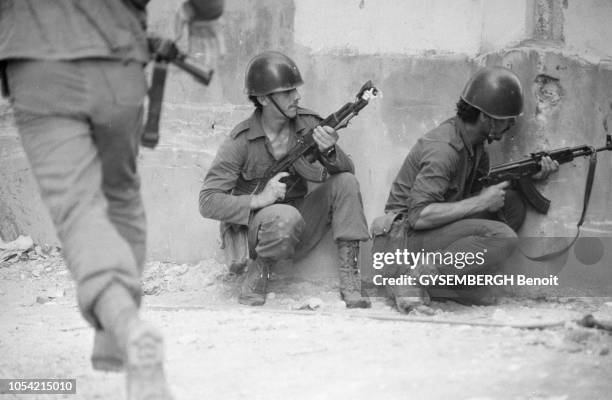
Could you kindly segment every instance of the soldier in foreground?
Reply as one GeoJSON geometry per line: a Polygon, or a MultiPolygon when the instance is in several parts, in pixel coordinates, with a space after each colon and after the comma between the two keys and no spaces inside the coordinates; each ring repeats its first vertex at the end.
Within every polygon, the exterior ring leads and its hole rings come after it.
{"type": "MultiPolygon", "coordinates": [[[[317,126],[322,119],[313,112],[298,106],[300,95],[297,89],[303,82],[298,68],[290,58],[278,52],[265,52],[253,58],[246,69],[245,90],[256,109],[251,117],[237,125],[220,148],[206,176],[199,198],[200,213],[205,217],[220,220],[224,242],[245,239],[248,243],[250,262],[241,288],[239,303],[255,306],[264,304],[270,270],[278,260],[301,258],[313,249],[330,227],[339,252],[340,262],[340,293],[347,307],[370,307],[370,299],[361,296],[359,267],[357,262],[360,242],[368,240],[369,236],[358,183],[354,175],[353,163],[337,144],[338,133],[330,126],[317,126]],[[313,137],[317,145],[315,151],[298,161],[292,171],[279,173],[268,182],[261,193],[254,195],[255,189],[267,168],[284,155],[311,126],[315,128],[313,137]],[[319,180],[326,175],[330,176],[309,194],[306,180],[319,180]]],[[[241,247],[226,242],[224,246],[241,247]]]]}
{"type": "MultiPolygon", "coordinates": [[[[501,140],[505,132],[512,128],[523,109],[523,93],[519,79],[511,70],[501,67],[482,68],[469,80],[457,104],[457,114],[420,138],[409,153],[392,185],[385,209],[385,216],[377,218],[372,225],[375,251],[395,252],[398,242],[390,238],[398,236],[411,252],[434,251],[457,253],[485,253],[484,263],[459,269],[453,267],[420,263],[409,270],[396,265],[385,272],[390,275],[407,274],[417,278],[421,275],[484,273],[491,272],[504,259],[510,256],[517,244],[516,232],[525,219],[525,204],[516,191],[510,190],[506,181],[477,191],[476,186],[477,177],[487,174],[489,167],[488,155],[483,143],[501,140]]],[[[414,309],[426,312],[431,297],[436,291],[418,286],[387,286],[399,311],[408,312],[414,309]]],[[[474,304],[490,304],[496,300],[485,288],[473,288],[469,290],[456,290],[449,297],[460,302],[474,304]]],[[[548,157],[543,157],[540,170],[533,178],[544,179],[559,166],[548,157]]],[[[448,291],[439,297],[447,297],[448,291]]]]}
{"type": "MultiPolygon", "coordinates": [[[[96,329],[92,359],[93,368],[104,370],[127,370],[127,399],[167,399],[171,397],[163,371],[163,342],[161,332],[138,317],[141,298],[140,280],[145,259],[146,224],[136,163],[143,124],[143,103],[147,90],[144,68],[150,57],[145,28],[145,10],[148,0],[2,0],[0,16],[0,64],[3,77],[3,92],[10,97],[18,130],[43,200],[48,207],[62,246],[64,257],[76,283],[78,303],[83,316],[96,329]]],[[[185,22],[203,21],[217,19],[223,11],[223,0],[190,0],[182,5],[179,20],[185,22]]]]}

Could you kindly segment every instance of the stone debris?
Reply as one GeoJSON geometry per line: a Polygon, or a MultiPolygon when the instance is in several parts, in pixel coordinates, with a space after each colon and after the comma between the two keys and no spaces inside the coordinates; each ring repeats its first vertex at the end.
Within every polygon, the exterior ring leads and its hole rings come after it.
{"type": "Polygon", "coordinates": [[[57,289],[56,290],[48,291],[43,291],[43,293],[38,295],[36,298],[35,302],[39,304],[45,304],[57,299],[62,298],[65,296],[66,292],[65,290],[57,289]]]}
{"type": "MultiPolygon", "coordinates": [[[[20,235],[18,238],[13,241],[9,242],[5,242],[0,239],[0,266],[7,266],[8,264],[22,260],[24,260],[24,254],[31,249],[32,249],[34,244],[32,238],[28,236],[24,236],[20,235]]],[[[25,257],[25,261],[29,258],[25,257]]]]}
{"type": "Polygon", "coordinates": [[[307,310],[312,311],[316,310],[321,307],[324,303],[321,299],[316,297],[311,297],[313,298],[308,299],[306,304],[302,304],[304,305],[298,307],[297,310],[307,310]]]}
{"type": "Polygon", "coordinates": [[[9,251],[24,251],[28,250],[33,247],[34,243],[31,237],[27,236],[20,235],[18,238],[13,241],[9,242],[5,242],[0,239],[0,250],[9,251]]]}

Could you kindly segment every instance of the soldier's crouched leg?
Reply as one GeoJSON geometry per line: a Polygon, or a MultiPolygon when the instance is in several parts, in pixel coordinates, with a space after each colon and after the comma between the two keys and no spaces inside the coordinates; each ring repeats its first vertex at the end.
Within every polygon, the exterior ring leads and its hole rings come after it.
{"type": "Polygon", "coordinates": [[[340,262],[339,272],[340,282],[340,291],[342,300],[345,302],[347,308],[367,308],[371,307],[371,302],[368,297],[361,294],[361,276],[358,263],[359,247],[359,241],[338,241],[337,244],[340,262]]]}
{"type": "Polygon", "coordinates": [[[348,308],[369,308],[371,304],[369,298],[361,293],[361,280],[358,259],[360,242],[368,240],[369,236],[367,224],[363,209],[363,204],[358,181],[352,173],[340,173],[330,177],[323,188],[327,195],[326,202],[331,218],[331,224],[333,237],[337,245],[340,263],[339,267],[340,287],[340,295],[348,308]]]}
{"type": "MultiPolygon", "coordinates": [[[[475,254],[482,253],[483,263],[463,264],[458,268],[455,262],[455,268],[442,266],[438,268],[439,274],[454,275],[460,276],[465,275],[485,275],[496,274],[502,262],[510,257],[518,245],[518,239],[516,233],[508,224],[498,221],[483,219],[466,219],[449,225],[442,230],[438,230],[438,237],[449,237],[448,243],[437,243],[444,252],[455,254],[468,253],[475,254]]],[[[496,288],[490,286],[466,285],[460,286],[440,286],[430,285],[427,290],[432,299],[438,301],[452,301],[466,305],[493,305],[497,303],[496,288]]],[[[516,223],[520,222],[520,209],[516,219],[512,219],[516,223]]]]}
{"type": "Polygon", "coordinates": [[[305,223],[300,213],[295,207],[281,204],[274,204],[258,211],[254,216],[249,224],[249,246],[251,250],[251,256],[254,260],[248,264],[248,270],[242,285],[239,300],[241,304],[256,306],[265,304],[267,287],[270,271],[276,261],[293,257],[296,246],[299,242],[304,230],[305,223]]]}

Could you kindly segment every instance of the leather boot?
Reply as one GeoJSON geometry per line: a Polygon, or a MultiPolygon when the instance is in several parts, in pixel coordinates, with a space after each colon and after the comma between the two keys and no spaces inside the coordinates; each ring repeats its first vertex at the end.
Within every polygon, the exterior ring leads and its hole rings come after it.
{"type": "MultiPolygon", "coordinates": [[[[387,285],[386,288],[388,293],[393,300],[398,311],[407,314],[413,311],[428,315],[433,315],[434,311],[429,306],[431,302],[429,294],[427,289],[419,285],[410,286],[408,285],[387,285]]],[[[433,274],[434,270],[429,270],[425,267],[418,265],[415,269],[405,268],[403,269],[402,274],[408,275],[418,281],[420,275],[430,272],[433,274]]]]}
{"type": "Polygon", "coordinates": [[[135,317],[128,321],[126,325],[126,341],[125,345],[127,400],[172,400],[174,396],[170,393],[164,370],[164,348],[162,335],[155,327],[135,317]]]}
{"type": "Polygon", "coordinates": [[[421,287],[416,287],[393,286],[387,285],[386,287],[389,294],[392,298],[398,311],[407,314],[413,311],[428,315],[433,315],[434,311],[429,306],[430,302],[430,298],[427,290],[421,287]]]}
{"type": "Polygon", "coordinates": [[[257,257],[255,260],[249,263],[247,273],[241,287],[241,292],[239,298],[239,303],[244,305],[257,306],[265,304],[267,287],[270,271],[273,261],[262,257],[257,257]]]}
{"type": "Polygon", "coordinates": [[[345,302],[347,308],[369,308],[371,305],[369,298],[361,296],[361,282],[358,264],[359,241],[338,241],[337,244],[340,262],[339,274],[340,280],[340,292],[342,300],[345,302]]]}

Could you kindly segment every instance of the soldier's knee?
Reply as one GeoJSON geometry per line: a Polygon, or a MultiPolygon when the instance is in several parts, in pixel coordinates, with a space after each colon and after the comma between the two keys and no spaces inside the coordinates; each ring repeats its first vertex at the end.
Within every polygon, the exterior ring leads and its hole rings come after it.
{"type": "Polygon", "coordinates": [[[296,234],[301,235],[305,227],[305,223],[299,211],[294,207],[286,205],[276,205],[276,212],[271,217],[269,221],[271,229],[279,233],[280,235],[285,236],[292,234],[296,234]]]}
{"type": "Polygon", "coordinates": [[[517,235],[515,231],[511,227],[504,223],[498,223],[493,230],[493,234],[492,236],[502,241],[502,246],[509,254],[513,252],[519,244],[519,240],[517,235]]]}
{"type": "Polygon", "coordinates": [[[512,240],[519,239],[516,233],[511,227],[504,223],[495,223],[491,230],[493,236],[498,238],[502,238],[512,240]]]}
{"type": "Polygon", "coordinates": [[[265,215],[262,222],[259,227],[259,235],[261,240],[262,237],[272,237],[277,241],[282,240],[286,241],[295,238],[300,238],[305,229],[306,224],[297,208],[284,204],[276,204],[268,207],[265,211],[265,215]]]}
{"type": "Polygon", "coordinates": [[[305,222],[297,209],[291,206],[285,205],[274,205],[265,210],[266,214],[264,219],[258,228],[257,239],[257,253],[261,256],[277,259],[291,258],[294,252],[296,244],[300,241],[302,235],[305,228],[305,222]]]}
{"type": "Polygon", "coordinates": [[[359,185],[355,175],[349,172],[343,172],[331,176],[331,180],[335,181],[336,184],[348,186],[357,186],[359,185]]]}
{"type": "Polygon", "coordinates": [[[330,179],[330,183],[336,192],[340,193],[353,193],[357,194],[360,193],[359,183],[356,177],[352,173],[346,172],[333,175],[330,179]]]}

